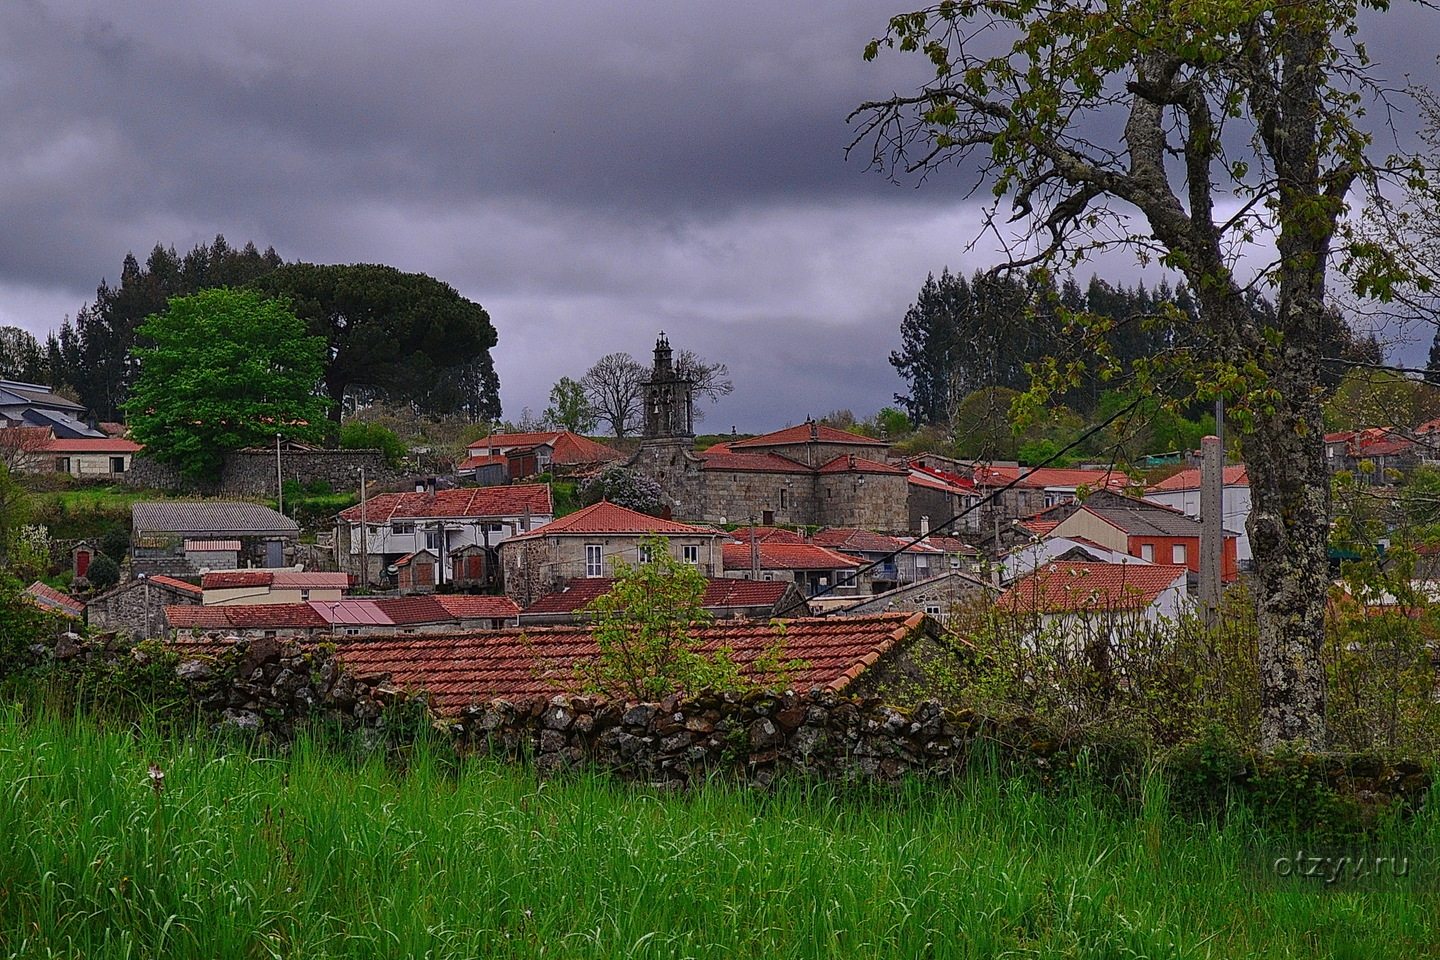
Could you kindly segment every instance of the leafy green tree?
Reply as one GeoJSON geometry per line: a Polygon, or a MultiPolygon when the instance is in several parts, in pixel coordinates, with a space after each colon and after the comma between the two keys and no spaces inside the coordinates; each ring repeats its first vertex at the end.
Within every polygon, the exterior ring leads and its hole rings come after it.
{"type": "Polygon", "coordinates": [[[8,565],[11,558],[11,552],[24,527],[29,523],[34,512],[34,502],[30,494],[12,474],[8,466],[0,461],[0,567],[8,565]]]}
{"type": "Polygon", "coordinates": [[[109,556],[102,553],[93,558],[89,566],[86,575],[97,594],[109,589],[119,582],[121,572],[118,563],[109,556]]]}
{"type": "Polygon", "coordinates": [[[342,424],[339,436],[339,445],[340,449],[359,450],[380,450],[392,466],[398,466],[405,458],[409,451],[407,445],[396,432],[380,424],[355,420],[348,420],[342,424]]]}
{"type": "Polygon", "coordinates": [[[313,336],[322,337],[329,348],[322,381],[332,402],[331,416],[340,419],[348,391],[359,391],[386,399],[411,402],[426,412],[441,414],[463,412],[473,420],[496,419],[500,416],[499,388],[490,353],[498,338],[489,316],[481,306],[461,296],[453,287],[425,274],[403,272],[393,267],[373,264],[325,265],[294,263],[280,267],[251,282],[250,287],[272,296],[287,297],[313,336]]]}
{"type": "Polygon", "coordinates": [[[141,369],[126,407],[135,440],[146,445],[147,455],[178,468],[187,478],[214,478],[227,451],[272,443],[277,433],[296,440],[321,441],[327,402],[313,392],[323,370],[325,342],[306,335],[303,323],[283,304],[247,290],[218,288],[171,300],[166,312],[150,317],[137,332],[155,346],[135,351],[141,369]]]}
{"type": "MultiPolygon", "coordinates": [[[[1358,126],[1367,60],[1358,39],[1361,7],[1384,9],[1384,0],[1300,3],[1248,0],[1208,4],[1121,0],[1101,8],[1082,0],[1011,4],[947,2],[892,18],[886,33],[866,46],[867,59],[890,47],[924,54],[928,78],[917,92],[860,105],[858,138],[884,170],[921,170],[959,161],[1015,212],[992,210],[986,224],[1017,223],[1018,263],[1068,265],[1097,247],[1124,244],[1180,273],[1196,301],[1194,318],[1176,316],[1177,349],[1133,366],[1137,390],[1154,392],[1179,379],[1203,400],[1225,393],[1249,468],[1260,665],[1261,738],[1267,748],[1290,740],[1326,746],[1323,652],[1328,586],[1329,483],[1322,455],[1324,364],[1332,318],[1326,304],[1327,268],[1342,252],[1360,291],[1386,297],[1406,276],[1405,265],[1374,244],[1348,245],[1341,226],[1351,188],[1370,185],[1379,171],[1366,155],[1372,136],[1358,126]],[[1238,256],[1257,236],[1274,237],[1277,255],[1260,270],[1274,295],[1273,319],[1257,318],[1246,298],[1254,265],[1238,256]],[[1121,130],[1120,147],[1098,145],[1095,130],[1121,130]]],[[[1106,344],[1114,325],[1077,315],[1082,348],[1042,366],[1037,399],[1123,369],[1106,344]]]]}
{"type": "Polygon", "coordinates": [[[590,404],[584,385],[570,377],[562,377],[552,386],[549,396],[550,405],[543,414],[543,420],[557,428],[577,433],[586,433],[595,428],[599,418],[590,404]]]}
{"type": "Polygon", "coordinates": [[[677,559],[665,537],[653,537],[642,540],[642,549],[648,549],[651,560],[634,567],[620,560],[614,563],[615,584],[586,608],[593,621],[592,636],[600,650],[599,658],[576,666],[577,675],[588,693],[634,701],[654,701],[676,691],[693,692],[710,689],[733,690],[742,687],[741,672],[728,649],[705,652],[694,630],[712,619],[701,605],[706,587],[705,577],[692,565],[677,559]]]}

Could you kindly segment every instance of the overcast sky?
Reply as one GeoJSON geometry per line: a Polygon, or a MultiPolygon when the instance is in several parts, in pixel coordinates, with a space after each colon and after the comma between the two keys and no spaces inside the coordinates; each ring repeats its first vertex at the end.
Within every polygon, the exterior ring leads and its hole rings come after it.
{"type": "MultiPolygon", "coordinates": [[[[901,317],[928,273],[990,266],[996,254],[966,246],[976,233],[977,209],[953,176],[917,188],[893,185],[844,156],[847,112],[862,100],[913,88],[926,74],[919,58],[891,56],[866,65],[859,53],[894,9],[877,2],[478,2],[474,0],[231,0],[0,0],[0,321],[44,335],[91,298],[101,277],[115,281],[127,250],[143,257],[158,240],[182,252],[221,233],[233,244],[273,245],[283,258],[323,263],[379,262],[441,278],[489,310],[500,337],[495,353],[506,416],[544,407],[550,384],[563,374],[578,377],[601,354],[624,350],[647,362],[657,333],[731,368],[736,393],[710,408],[702,429],[760,431],[846,407],[864,417],[903,388],[887,361],[901,317]]],[[[1405,7],[1371,24],[1369,47],[1383,77],[1433,77],[1440,17],[1405,7]]],[[[1100,271],[1119,280],[1138,277],[1122,262],[1100,271]]]]}

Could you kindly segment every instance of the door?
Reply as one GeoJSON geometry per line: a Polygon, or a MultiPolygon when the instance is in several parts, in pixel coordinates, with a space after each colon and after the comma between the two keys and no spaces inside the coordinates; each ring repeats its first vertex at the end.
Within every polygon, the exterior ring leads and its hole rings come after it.
{"type": "Polygon", "coordinates": [[[266,542],[266,567],[275,568],[284,566],[284,541],[272,540],[266,542]]]}

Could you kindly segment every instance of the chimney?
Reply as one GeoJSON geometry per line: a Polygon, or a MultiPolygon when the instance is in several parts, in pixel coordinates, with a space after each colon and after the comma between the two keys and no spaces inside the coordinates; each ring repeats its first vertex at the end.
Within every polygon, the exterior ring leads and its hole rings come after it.
{"type": "Polygon", "coordinates": [[[416,478],[414,486],[414,492],[417,494],[421,494],[425,493],[425,482],[423,478],[416,478]]]}
{"type": "Polygon", "coordinates": [[[809,422],[809,437],[811,442],[818,442],[818,425],[812,418],[809,422]]]}
{"type": "Polygon", "coordinates": [[[426,479],[426,491],[427,499],[434,499],[436,491],[436,478],[432,476],[426,479]]]}
{"type": "Polygon", "coordinates": [[[1200,540],[1199,575],[1199,588],[1202,610],[1207,624],[1214,625],[1220,605],[1224,542],[1223,516],[1223,483],[1224,453],[1219,437],[1207,436],[1202,439],[1202,453],[1200,495],[1200,519],[1202,524],[1200,540]]]}
{"type": "Polygon", "coordinates": [[[930,523],[928,515],[924,516],[921,516],[919,524],[920,536],[922,539],[929,536],[930,523]]]}

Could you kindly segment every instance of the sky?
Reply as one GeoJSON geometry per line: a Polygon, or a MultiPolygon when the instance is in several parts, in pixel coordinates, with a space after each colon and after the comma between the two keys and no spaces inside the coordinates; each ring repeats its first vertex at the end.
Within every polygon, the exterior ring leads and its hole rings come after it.
{"type": "MultiPolygon", "coordinates": [[[[904,389],[887,358],[899,345],[899,322],[929,272],[990,267],[1000,255],[976,239],[983,201],[957,172],[898,186],[843,152],[852,135],[845,116],[860,102],[914,89],[928,72],[922,59],[892,55],[866,64],[860,52],[897,8],[871,2],[514,2],[510,0],[246,0],[2,0],[0,17],[0,321],[43,336],[92,298],[101,278],[115,281],[126,252],[143,257],[158,242],[184,251],[221,233],[234,245],[273,246],[286,261],[384,263],[438,277],[487,309],[500,336],[494,353],[506,417],[542,409],[555,379],[580,376],[601,355],[622,350],[647,363],[658,333],[730,369],[735,392],[703,410],[702,430],[759,432],[845,409],[867,417],[904,389]]],[[[1365,35],[1378,74],[1395,82],[1432,79],[1440,15],[1411,5],[1367,21],[1365,35]]],[[[1121,257],[1093,268],[1114,281],[1157,280],[1121,257]]],[[[1401,114],[1396,127],[1407,135],[1415,119],[1401,114]]]]}

